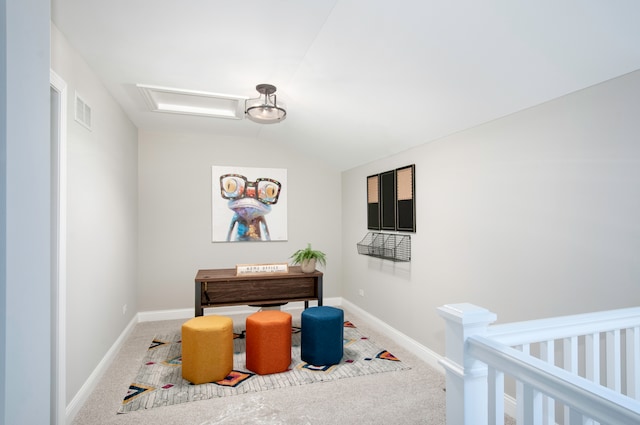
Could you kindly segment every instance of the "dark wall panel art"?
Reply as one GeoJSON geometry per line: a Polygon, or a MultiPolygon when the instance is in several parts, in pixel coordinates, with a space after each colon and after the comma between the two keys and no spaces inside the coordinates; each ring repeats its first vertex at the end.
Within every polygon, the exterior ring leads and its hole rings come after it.
{"type": "Polygon", "coordinates": [[[367,177],[367,225],[369,230],[380,230],[416,232],[415,197],[415,165],[407,166],[373,175],[367,177]]]}

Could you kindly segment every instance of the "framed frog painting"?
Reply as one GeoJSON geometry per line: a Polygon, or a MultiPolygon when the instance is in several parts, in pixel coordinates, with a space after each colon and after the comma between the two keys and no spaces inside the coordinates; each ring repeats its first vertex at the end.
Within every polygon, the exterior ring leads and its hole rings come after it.
{"type": "Polygon", "coordinates": [[[287,241],[287,169],[281,169],[227,166],[212,166],[212,242],[240,242],[287,241]]]}

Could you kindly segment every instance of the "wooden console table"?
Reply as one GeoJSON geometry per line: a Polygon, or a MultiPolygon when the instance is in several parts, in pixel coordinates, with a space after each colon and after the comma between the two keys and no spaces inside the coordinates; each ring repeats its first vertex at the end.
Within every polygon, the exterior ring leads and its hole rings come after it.
{"type": "Polygon", "coordinates": [[[260,305],[279,304],[297,301],[304,301],[307,309],[309,300],[318,300],[318,305],[322,305],[323,292],[323,273],[318,271],[311,273],[302,273],[299,266],[291,266],[288,273],[276,274],[236,275],[236,269],[220,269],[198,270],[195,280],[195,316],[203,316],[203,308],[234,305],[260,305]]]}

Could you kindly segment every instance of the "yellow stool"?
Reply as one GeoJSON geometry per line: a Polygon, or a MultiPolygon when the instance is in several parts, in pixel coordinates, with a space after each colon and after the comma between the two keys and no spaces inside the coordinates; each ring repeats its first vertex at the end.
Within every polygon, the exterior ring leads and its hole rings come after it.
{"type": "Polygon", "coordinates": [[[231,318],[223,316],[210,315],[196,317],[184,323],[181,328],[182,336],[182,377],[194,384],[199,384],[219,381],[227,377],[233,368],[233,322],[231,318]]]}
{"type": "Polygon", "coordinates": [[[268,310],[255,313],[247,317],[246,322],[246,368],[261,375],[283,372],[289,368],[291,361],[291,345],[292,317],[289,313],[273,310],[268,310]]]}

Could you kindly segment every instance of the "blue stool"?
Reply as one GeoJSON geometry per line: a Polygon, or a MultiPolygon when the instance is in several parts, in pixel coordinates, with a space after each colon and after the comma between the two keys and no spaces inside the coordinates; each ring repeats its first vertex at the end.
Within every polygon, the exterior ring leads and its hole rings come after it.
{"type": "Polygon", "coordinates": [[[301,359],[305,362],[316,366],[323,365],[331,365],[339,363],[343,356],[344,338],[344,312],[340,309],[328,306],[309,307],[303,311],[301,315],[301,359]]]}

